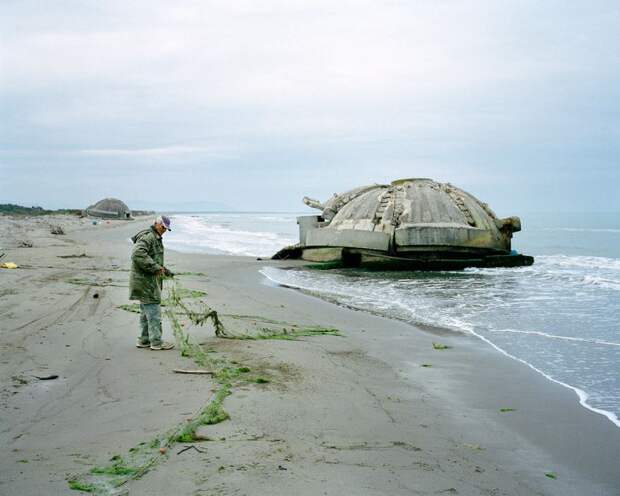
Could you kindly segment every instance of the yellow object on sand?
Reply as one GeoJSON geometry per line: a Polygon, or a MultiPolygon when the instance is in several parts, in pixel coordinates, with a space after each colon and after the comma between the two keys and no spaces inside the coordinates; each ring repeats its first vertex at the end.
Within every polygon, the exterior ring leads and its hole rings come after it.
{"type": "Polygon", "coordinates": [[[10,262],[7,262],[0,264],[0,268],[11,269],[16,269],[18,266],[14,263],[10,262]]]}

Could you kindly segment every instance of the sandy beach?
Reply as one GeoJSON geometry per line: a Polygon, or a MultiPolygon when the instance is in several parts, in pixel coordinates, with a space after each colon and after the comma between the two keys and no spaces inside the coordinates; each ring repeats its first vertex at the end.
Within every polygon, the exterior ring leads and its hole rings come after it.
{"type": "MultiPolygon", "coordinates": [[[[606,418],[581,407],[574,392],[552,382],[472,336],[436,329],[420,328],[340,306],[294,290],[269,284],[259,271],[270,264],[280,267],[296,263],[241,257],[184,254],[168,250],[165,258],[191,309],[205,303],[218,312],[229,338],[216,337],[212,324],[199,325],[181,315],[178,322],[192,343],[190,356],[181,356],[181,347],[164,353],[135,348],[139,316],[128,305],[129,237],[148,224],[146,219],[93,223],[87,219],[60,216],[32,218],[0,217],[2,262],[15,262],[18,269],[0,269],[0,446],[0,495],[78,494],[79,488],[105,494],[158,495],[563,495],[616,495],[620,493],[620,429],[606,418]],[[172,369],[213,371],[213,375],[177,374],[172,369]],[[62,224],[65,235],[50,235],[50,225],[62,224]],[[191,425],[193,439],[178,438],[191,425]],[[285,332],[298,339],[274,339],[285,332]],[[272,337],[268,339],[239,339],[248,336],[272,337]]],[[[164,338],[174,341],[172,321],[164,318],[164,338]]]]}

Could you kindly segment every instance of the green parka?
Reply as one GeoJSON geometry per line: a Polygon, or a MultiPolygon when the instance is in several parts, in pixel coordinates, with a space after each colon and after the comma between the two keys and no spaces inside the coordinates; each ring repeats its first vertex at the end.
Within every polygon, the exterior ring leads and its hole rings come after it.
{"type": "Polygon", "coordinates": [[[164,265],[164,249],[161,237],[152,226],[136,234],[132,239],[134,246],[131,257],[132,262],[129,283],[130,294],[129,300],[138,300],[142,303],[148,304],[161,302],[162,278],[157,274],[164,265]]]}

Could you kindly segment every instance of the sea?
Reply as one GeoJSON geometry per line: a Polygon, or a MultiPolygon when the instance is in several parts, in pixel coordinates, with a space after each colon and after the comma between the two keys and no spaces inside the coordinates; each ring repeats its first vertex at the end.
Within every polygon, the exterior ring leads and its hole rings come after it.
{"type": "MultiPolygon", "coordinates": [[[[550,380],[575,391],[579,401],[584,407],[606,416],[620,428],[620,213],[534,213],[521,216],[523,229],[513,237],[513,250],[535,257],[535,265],[528,267],[435,272],[373,272],[355,269],[321,271],[304,269],[285,270],[271,267],[259,269],[267,281],[313,293],[337,303],[412,323],[440,327],[473,335],[507,356],[533,369],[550,380]]],[[[283,247],[298,242],[297,213],[243,212],[216,212],[173,215],[174,230],[165,237],[166,247],[177,251],[268,257],[283,247]]]]}

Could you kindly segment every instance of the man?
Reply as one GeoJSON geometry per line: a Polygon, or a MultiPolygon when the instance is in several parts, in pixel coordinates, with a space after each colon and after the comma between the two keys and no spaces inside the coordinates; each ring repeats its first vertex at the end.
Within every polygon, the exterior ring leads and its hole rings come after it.
{"type": "Polygon", "coordinates": [[[160,306],[161,300],[162,280],[164,276],[172,277],[173,275],[164,265],[164,249],[162,241],[163,234],[170,229],[170,219],[166,216],[159,216],[150,228],[141,231],[132,238],[134,245],[131,257],[132,262],[129,283],[130,293],[129,300],[140,300],[140,321],[141,333],[136,346],[140,348],[149,348],[153,350],[168,350],[174,348],[174,344],[162,341],[161,311],[160,306]]]}

